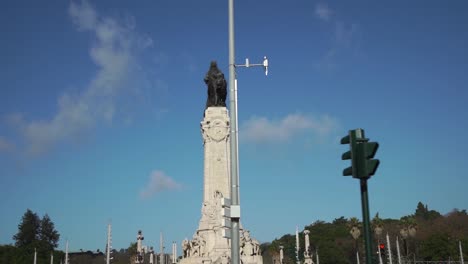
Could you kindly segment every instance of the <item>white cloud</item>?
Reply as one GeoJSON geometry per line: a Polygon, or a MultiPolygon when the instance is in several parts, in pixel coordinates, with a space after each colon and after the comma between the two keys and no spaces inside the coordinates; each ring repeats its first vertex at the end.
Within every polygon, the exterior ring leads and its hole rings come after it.
{"type": "Polygon", "coordinates": [[[337,126],[337,122],[332,118],[326,115],[318,117],[297,113],[288,115],[280,120],[270,120],[264,117],[252,117],[241,126],[240,135],[246,141],[257,143],[267,143],[286,142],[300,135],[307,133],[312,133],[318,136],[326,136],[335,130],[337,126]]]}
{"type": "Polygon", "coordinates": [[[152,44],[152,39],[140,36],[134,30],[134,20],[126,19],[132,23],[123,23],[108,17],[100,17],[92,6],[86,0],[78,3],[71,2],[68,10],[70,17],[79,31],[88,32],[94,35],[94,40],[90,50],[90,58],[97,67],[97,71],[95,75],[83,89],[77,95],[63,94],[59,97],[57,111],[50,119],[26,121],[20,116],[11,114],[9,122],[14,123],[26,141],[26,151],[30,154],[39,154],[46,151],[61,141],[72,139],[89,131],[97,124],[103,122],[112,122],[117,109],[117,99],[125,90],[133,89],[129,82],[138,67],[137,56],[140,51],[152,44]]]}
{"type": "Polygon", "coordinates": [[[315,6],[315,16],[319,19],[326,22],[328,27],[330,27],[330,32],[332,34],[332,41],[330,47],[324,52],[322,57],[315,63],[315,67],[320,70],[333,70],[338,65],[340,60],[347,56],[357,48],[357,36],[359,32],[359,26],[355,23],[346,23],[340,20],[340,19],[325,3],[320,3],[315,6]]]}
{"type": "Polygon", "coordinates": [[[87,1],[83,1],[82,0],[81,5],[78,5],[73,2],[72,1],[69,7],[69,13],[73,21],[78,27],[79,30],[92,30],[95,26],[97,22],[97,16],[96,12],[93,8],[87,1]]]}
{"type": "Polygon", "coordinates": [[[326,4],[322,3],[318,3],[315,7],[314,14],[315,12],[316,17],[324,21],[329,21],[333,13],[332,11],[326,4]]]}
{"type": "Polygon", "coordinates": [[[149,180],[145,187],[140,191],[140,197],[144,199],[147,199],[151,197],[156,194],[164,191],[179,190],[182,188],[182,185],[178,183],[173,179],[165,174],[164,172],[156,170],[152,172],[149,178],[149,180]]]}

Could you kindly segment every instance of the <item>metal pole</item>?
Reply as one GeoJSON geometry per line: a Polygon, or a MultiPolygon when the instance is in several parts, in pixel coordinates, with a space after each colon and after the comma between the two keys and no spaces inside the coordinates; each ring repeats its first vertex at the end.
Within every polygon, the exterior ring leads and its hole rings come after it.
{"type": "Polygon", "coordinates": [[[362,179],[360,180],[361,192],[362,211],[363,217],[363,226],[364,230],[365,246],[366,260],[366,264],[372,264],[372,245],[370,227],[369,209],[368,198],[367,179],[362,179]]]}
{"type": "Polygon", "coordinates": [[[404,255],[406,260],[408,260],[408,252],[407,241],[407,237],[403,236],[403,240],[404,246],[403,244],[404,250],[404,255]]]}
{"type": "MultiPolygon", "coordinates": [[[[235,86],[235,68],[234,23],[234,0],[228,0],[229,40],[229,78],[230,100],[230,109],[231,129],[230,133],[231,145],[231,176],[231,206],[239,206],[239,188],[238,181],[239,183],[238,168],[238,154],[237,152],[238,148],[237,135],[238,131],[237,126],[237,106],[235,86]]],[[[239,218],[231,218],[231,264],[240,264],[239,227],[239,218]]]]}
{"type": "Polygon", "coordinates": [[[462,251],[461,241],[459,241],[459,245],[460,259],[460,263],[463,264],[464,264],[463,252],[462,251]]]}
{"type": "Polygon", "coordinates": [[[401,257],[399,243],[399,239],[397,236],[396,241],[397,254],[398,260],[398,264],[401,264],[401,257]]]}
{"type": "Polygon", "coordinates": [[[106,257],[106,264],[110,264],[111,241],[111,224],[108,224],[108,233],[107,240],[106,257]]]}
{"type": "Polygon", "coordinates": [[[65,260],[65,264],[69,264],[68,257],[68,240],[66,241],[66,245],[65,260]]]}
{"type": "Polygon", "coordinates": [[[387,232],[386,237],[388,252],[388,258],[389,264],[393,264],[392,253],[391,249],[391,245],[388,233],[387,232]]]}
{"type": "Polygon", "coordinates": [[[296,263],[299,264],[300,264],[299,255],[300,246],[299,243],[299,237],[298,228],[296,225],[296,263]]]}
{"type": "Polygon", "coordinates": [[[175,264],[177,261],[177,248],[176,243],[174,240],[172,247],[172,256],[173,254],[172,263],[175,264]]]}
{"type": "Polygon", "coordinates": [[[165,264],[164,246],[163,241],[163,235],[161,231],[160,234],[160,262],[158,263],[163,264],[165,264]]]}
{"type": "Polygon", "coordinates": [[[378,242],[378,248],[377,246],[378,252],[377,250],[379,260],[379,264],[383,264],[382,256],[381,252],[382,254],[380,247],[380,238],[378,242]]]}

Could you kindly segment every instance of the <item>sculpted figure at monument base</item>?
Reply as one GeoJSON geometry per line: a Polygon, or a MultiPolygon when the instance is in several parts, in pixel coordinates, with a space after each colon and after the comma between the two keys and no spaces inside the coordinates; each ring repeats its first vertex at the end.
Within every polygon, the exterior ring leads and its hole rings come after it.
{"type": "MultiPolygon", "coordinates": [[[[195,233],[191,240],[185,239],[182,241],[183,256],[179,264],[231,264],[230,239],[222,237],[221,217],[221,205],[220,200],[221,192],[215,192],[212,200],[205,202],[202,207],[202,218],[200,219],[199,228],[195,233]]],[[[260,243],[255,239],[250,237],[250,232],[241,227],[240,246],[239,250],[242,264],[263,264],[263,260],[260,249],[260,243]]]]}

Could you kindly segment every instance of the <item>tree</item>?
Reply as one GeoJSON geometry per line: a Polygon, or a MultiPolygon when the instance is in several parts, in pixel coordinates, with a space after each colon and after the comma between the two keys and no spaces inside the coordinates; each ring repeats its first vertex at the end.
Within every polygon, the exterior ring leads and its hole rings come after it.
{"type": "Polygon", "coordinates": [[[34,256],[34,252],[37,252],[37,263],[45,263],[50,258],[50,254],[55,254],[57,253],[52,251],[57,247],[59,236],[58,232],[55,230],[54,225],[47,213],[41,220],[38,215],[29,209],[26,210],[18,227],[18,232],[13,237],[16,247],[14,257],[6,263],[30,263],[34,256]]]}
{"type": "Polygon", "coordinates": [[[358,218],[354,217],[352,217],[349,219],[348,228],[350,228],[350,233],[354,240],[354,250],[357,254],[359,251],[358,240],[361,233],[360,228],[361,230],[361,224],[358,218]]]}
{"type": "Polygon", "coordinates": [[[428,209],[426,204],[425,206],[422,202],[418,202],[417,207],[415,211],[415,217],[421,219],[426,219],[428,214],[428,209]]]}
{"type": "Polygon", "coordinates": [[[44,247],[45,250],[50,251],[54,250],[58,246],[58,242],[60,237],[59,233],[55,230],[54,224],[51,220],[47,213],[45,214],[40,223],[40,228],[39,239],[44,247]]]}
{"type": "Polygon", "coordinates": [[[333,220],[332,224],[339,225],[345,224],[346,225],[348,223],[346,218],[343,216],[339,217],[341,218],[337,218],[333,220]]]}
{"type": "Polygon", "coordinates": [[[415,211],[414,217],[419,220],[423,220],[427,221],[429,220],[433,220],[441,216],[442,215],[438,212],[434,210],[429,210],[427,205],[425,205],[421,202],[418,202],[417,207],[415,211]]]}
{"type": "Polygon", "coordinates": [[[127,253],[129,254],[131,261],[132,263],[133,261],[136,257],[137,253],[137,244],[136,242],[132,242],[127,249],[127,253]]]}
{"type": "Polygon", "coordinates": [[[383,220],[379,217],[379,213],[376,213],[375,217],[372,219],[371,224],[375,234],[378,240],[380,240],[382,232],[383,232],[383,220]]]}
{"type": "Polygon", "coordinates": [[[442,260],[450,259],[449,257],[453,258],[457,256],[457,245],[456,241],[452,241],[449,235],[445,233],[437,233],[432,235],[426,240],[421,242],[420,250],[420,254],[423,259],[427,261],[442,260]]]}
{"type": "Polygon", "coordinates": [[[18,247],[22,247],[30,245],[38,241],[40,232],[40,220],[36,213],[32,212],[29,208],[23,216],[21,222],[18,226],[18,232],[12,237],[15,241],[15,245],[18,247]]]}
{"type": "Polygon", "coordinates": [[[354,240],[357,241],[361,233],[360,228],[361,228],[361,224],[358,218],[354,217],[351,217],[348,224],[348,228],[350,228],[350,233],[354,240]]]}

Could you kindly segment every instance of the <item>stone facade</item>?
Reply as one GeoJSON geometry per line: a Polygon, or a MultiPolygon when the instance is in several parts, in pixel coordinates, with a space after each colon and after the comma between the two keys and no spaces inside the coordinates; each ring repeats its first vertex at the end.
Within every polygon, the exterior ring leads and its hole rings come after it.
{"type": "MultiPolygon", "coordinates": [[[[221,198],[230,198],[230,140],[229,136],[230,122],[227,107],[208,107],[205,111],[204,119],[201,123],[201,130],[204,142],[204,178],[203,201],[201,211],[201,218],[199,222],[199,226],[191,240],[185,239],[182,243],[183,257],[179,264],[208,264],[212,263],[226,264],[230,263],[230,240],[222,236],[223,226],[222,228],[221,198]]],[[[263,264],[258,241],[250,237],[250,232],[241,228],[241,235],[240,246],[241,260],[243,264],[263,264]]]]}

